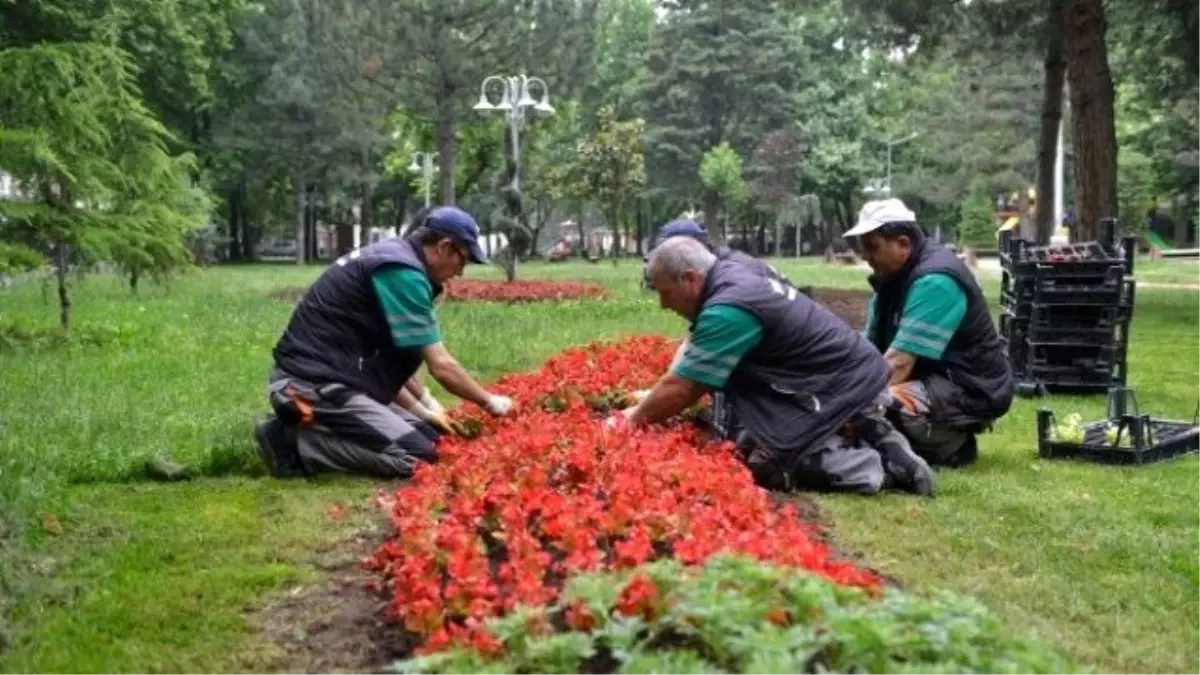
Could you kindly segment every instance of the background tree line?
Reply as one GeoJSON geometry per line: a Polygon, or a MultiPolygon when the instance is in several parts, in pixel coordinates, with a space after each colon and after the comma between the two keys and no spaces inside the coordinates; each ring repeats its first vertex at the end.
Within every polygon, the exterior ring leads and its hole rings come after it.
{"type": "Polygon", "coordinates": [[[461,204],[480,215],[489,231],[506,233],[520,255],[533,254],[550,226],[571,218],[580,227],[604,226],[637,248],[656,224],[689,210],[704,212],[710,228],[757,250],[784,253],[820,250],[850,225],[871,181],[887,177],[888,140],[917,136],[891,148],[892,193],[909,201],[927,224],[953,230],[963,215],[1016,194],[1019,209],[1037,184],[1037,235],[1049,238],[1053,157],[1059,119],[1066,119],[1066,201],[1079,223],[1072,235],[1087,239],[1098,219],[1112,215],[1141,227],[1153,205],[1181,221],[1195,218],[1197,169],[1197,8],[1185,0],[942,0],[31,0],[0,5],[0,166],[14,186],[0,204],[0,271],[46,263],[58,270],[64,322],[69,321],[69,268],[104,260],[120,266],[135,286],[139,277],[163,278],[205,248],[228,260],[250,260],[264,235],[284,235],[297,241],[300,262],[316,258],[316,223],[337,227],[336,253],[352,246],[351,226],[399,225],[422,204],[422,177],[407,170],[415,151],[437,153],[436,201],[461,204]],[[506,122],[471,110],[486,75],[524,73],[546,80],[556,116],[529,120],[521,136],[522,189],[517,217],[505,217],[506,122]]]}

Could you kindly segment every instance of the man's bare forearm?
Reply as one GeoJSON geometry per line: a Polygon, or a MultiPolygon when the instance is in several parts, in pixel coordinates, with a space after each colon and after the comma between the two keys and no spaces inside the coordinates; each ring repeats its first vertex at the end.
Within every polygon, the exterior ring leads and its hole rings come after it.
{"type": "Polygon", "coordinates": [[[889,366],[890,372],[889,385],[895,385],[908,381],[911,377],[912,371],[916,362],[916,357],[900,350],[888,349],[884,355],[885,360],[889,366]]]}
{"type": "Polygon", "coordinates": [[[635,424],[651,424],[664,421],[681,413],[701,397],[707,388],[699,384],[673,374],[669,373],[662,377],[646,397],[632,409],[629,415],[629,422],[635,424]]]}
{"type": "Polygon", "coordinates": [[[462,399],[471,401],[482,407],[487,407],[490,395],[455,359],[450,359],[429,365],[431,375],[450,393],[462,399]]]}

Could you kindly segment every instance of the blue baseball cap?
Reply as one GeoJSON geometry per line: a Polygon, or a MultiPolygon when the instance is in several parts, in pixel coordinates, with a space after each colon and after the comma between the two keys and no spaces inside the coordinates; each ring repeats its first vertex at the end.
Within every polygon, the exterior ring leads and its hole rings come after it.
{"type": "Polygon", "coordinates": [[[426,216],[422,225],[428,229],[443,233],[460,241],[468,246],[470,262],[484,264],[489,260],[479,244],[479,228],[474,218],[467,212],[457,207],[451,206],[443,206],[432,209],[426,216]]]}
{"type": "Polygon", "coordinates": [[[708,234],[704,227],[695,221],[684,219],[678,219],[667,223],[660,228],[658,236],[658,243],[670,238],[678,236],[685,236],[693,238],[707,244],[708,242],[708,234]]]}

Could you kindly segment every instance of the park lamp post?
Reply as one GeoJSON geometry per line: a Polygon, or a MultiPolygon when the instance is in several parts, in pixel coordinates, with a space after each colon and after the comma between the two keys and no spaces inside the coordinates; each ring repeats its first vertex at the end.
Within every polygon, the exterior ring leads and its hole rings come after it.
{"type": "Polygon", "coordinates": [[[483,115],[497,110],[505,114],[507,118],[512,149],[513,169],[511,179],[511,185],[514,190],[520,191],[520,148],[519,144],[520,128],[524,123],[526,111],[530,109],[539,117],[545,118],[553,115],[555,111],[549,102],[549,94],[547,85],[541,78],[522,75],[516,76],[490,75],[481,82],[479,101],[472,107],[483,115]],[[499,103],[492,103],[489,97],[489,88],[494,90],[493,84],[499,84],[502,90],[499,103]],[[534,84],[540,92],[540,97],[535,99],[533,95],[534,84]]]}
{"type": "Polygon", "coordinates": [[[872,179],[868,181],[868,185],[863,188],[863,192],[873,196],[878,195],[885,197],[890,197],[892,192],[892,148],[909,141],[919,136],[918,131],[901,138],[889,138],[884,140],[887,149],[886,156],[886,177],[883,179],[872,179]]]}
{"type": "Polygon", "coordinates": [[[437,170],[434,161],[436,157],[436,153],[430,152],[419,151],[414,153],[412,161],[408,168],[411,173],[423,173],[424,191],[424,207],[429,208],[431,200],[431,187],[434,174],[437,170]]]}

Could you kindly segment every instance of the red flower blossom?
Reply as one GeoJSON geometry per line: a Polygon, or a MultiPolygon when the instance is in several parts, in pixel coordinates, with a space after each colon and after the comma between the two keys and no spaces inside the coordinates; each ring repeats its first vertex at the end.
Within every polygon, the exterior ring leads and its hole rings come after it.
{"type": "Polygon", "coordinates": [[[657,586],[648,576],[639,573],[633,577],[620,594],[615,605],[615,610],[619,613],[630,617],[639,616],[648,621],[652,621],[658,614],[661,595],[657,586]]]}
{"type": "Polygon", "coordinates": [[[602,299],[606,297],[606,290],[602,285],[567,281],[545,281],[535,280],[506,282],[465,279],[458,279],[447,282],[443,296],[449,301],[484,301],[507,302],[557,301],[576,299],[602,299]]]}
{"type": "MultiPolygon", "coordinates": [[[[441,462],[424,466],[390,500],[394,535],[361,565],[381,575],[392,596],[387,613],[424,640],[423,653],[462,643],[494,653],[499,643],[478,629],[484,619],[511,611],[519,604],[536,607],[555,602],[566,578],[575,573],[633,567],[665,555],[696,565],[721,552],[736,552],[782,565],[804,568],[840,583],[874,589],[881,582],[875,574],[834,557],[811,524],[802,520],[793,504],[780,505],[758,487],[729,444],[707,444],[701,431],[681,420],[645,429],[603,429],[606,406],[621,405],[628,392],[650,387],[671,361],[676,345],[663,337],[645,336],[567,349],[535,372],[506,376],[493,388],[518,402],[515,415],[493,419],[469,403],[450,413],[457,421],[474,420],[481,430],[475,439],[447,438],[440,443],[441,462]]],[[[646,617],[658,611],[658,590],[648,578],[636,576],[623,592],[617,610],[646,617]]],[[[567,611],[567,623],[585,631],[596,622],[585,606],[574,606],[567,611]]]]}

